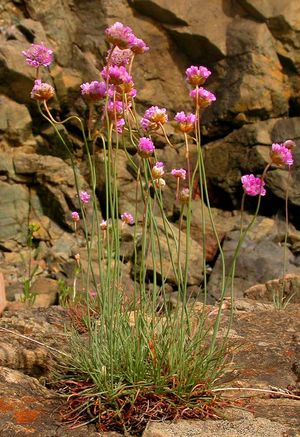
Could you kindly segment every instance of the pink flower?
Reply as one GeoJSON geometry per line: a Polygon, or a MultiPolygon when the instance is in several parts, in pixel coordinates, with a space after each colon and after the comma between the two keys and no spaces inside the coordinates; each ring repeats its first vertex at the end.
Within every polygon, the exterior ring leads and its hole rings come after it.
{"type": "Polygon", "coordinates": [[[109,42],[114,45],[118,46],[119,49],[126,49],[130,48],[131,44],[134,44],[135,36],[131,28],[127,26],[124,26],[121,22],[117,22],[105,30],[106,37],[108,41],[109,42]]]}
{"type": "Polygon", "coordinates": [[[182,168],[178,169],[172,169],[171,174],[175,177],[179,179],[185,180],[186,178],[186,170],[182,168]]]}
{"type": "Polygon", "coordinates": [[[137,92],[135,88],[134,87],[134,83],[131,81],[126,81],[121,84],[117,85],[114,87],[115,93],[115,98],[118,100],[122,101],[124,96],[125,94],[127,102],[130,101],[136,96],[137,92]]]}
{"type": "Polygon", "coordinates": [[[214,101],[216,100],[216,98],[214,94],[207,90],[202,87],[190,91],[189,95],[195,100],[196,104],[199,108],[204,108],[208,106],[214,101]]]}
{"type": "Polygon", "coordinates": [[[109,49],[108,52],[106,59],[107,63],[109,61],[110,65],[115,66],[124,66],[128,64],[133,55],[133,53],[131,49],[126,49],[122,50],[117,47],[117,46],[113,49],[109,49]]]}
{"type": "Polygon", "coordinates": [[[291,150],[283,144],[274,143],[273,142],[272,147],[270,154],[271,159],[273,163],[274,164],[280,166],[288,165],[289,166],[293,165],[293,156],[291,150]]]}
{"type": "Polygon", "coordinates": [[[187,82],[193,86],[197,86],[202,85],[211,74],[211,71],[206,68],[207,67],[202,66],[196,67],[198,66],[191,66],[186,70],[186,74],[187,82]]]}
{"type": "Polygon", "coordinates": [[[80,199],[82,202],[82,203],[86,204],[88,203],[90,199],[90,195],[86,192],[85,191],[81,191],[79,194],[80,199]]]}
{"type": "Polygon", "coordinates": [[[43,42],[39,43],[41,44],[31,44],[31,46],[28,50],[24,51],[22,51],[22,55],[25,56],[27,64],[35,68],[38,68],[42,66],[46,67],[50,65],[52,62],[53,58],[52,53],[53,55],[53,51],[50,49],[46,48],[43,42]]]}
{"type": "Polygon", "coordinates": [[[156,106],[151,107],[145,111],[144,116],[141,120],[141,125],[144,130],[155,130],[159,129],[160,125],[164,124],[168,121],[168,117],[165,108],[160,108],[156,106]]]}
{"type": "Polygon", "coordinates": [[[71,213],[72,220],[75,222],[78,222],[80,219],[78,212],[75,211],[71,213]]]}
{"type": "Polygon", "coordinates": [[[125,82],[132,82],[132,78],[129,74],[124,66],[118,66],[114,65],[109,67],[104,67],[101,72],[102,77],[105,81],[108,80],[111,84],[115,85],[119,85],[125,82]]]}
{"type": "Polygon", "coordinates": [[[181,203],[185,204],[189,202],[190,196],[190,192],[189,188],[183,188],[180,193],[179,195],[179,199],[181,203]]]}
{"type": "Polygon", "coordinates": [[[146,137],[141,137],[138,146],[138,151],[139,155],[143,158],[147,158],[151,156],[153,153],[155,149],[155,147],[151,139],[146,137]]]}
{"type": "Polygon", "coordinates": [[[81,94],[85,96],[94,101],[100,100],[104,98],[106,96],[107,86],[106,88],[106,83],[102,81],[102,82],[97,81],[93,81],[89,83],[88,82],[84,83],[80,86],[81,90],[81,94]]]}
{"type": "Polygon", "coordinates": [[[161,178],[164,174],[164,163],[159,161],[152,167],[152,169],[151,171],[153,179],[157,179],[161,178]]]}
{"type": "Polygon", "coordinates": [[[174,119],[180,124],[178,126],[180,131],[184,133],[188,133],[194,130],[195,123],[197,118],[196,119],[196,115],[191,113],[187,114],[186,115],[183,111],[176,114],[174,119]]]}
{"type": "Polygon", "coordinates": [[[53,97],[55,92],[54,93],[54,88],[50,85],[46,83],[44,83],[40,80],[38,78],[35,82],[31,92],[31,98],[40,101],[46,101],[53,97]]]}
{"type": "Polygon", "coordinates": [[[136,54],[142,54],[147,51],[149,50],[149,48],[142,39],[137,38],[135,37],[133,41],[130,45],[130,47],[133,53],[136,54]]]}
{"type": "Polygon", "coordinates": [[[110,118],[114,123],[115,121],[115,119],[119,119],[123,118],[124,112],[126,112],[126,108],[122,101],[109,101],[107,105],[107,111],[110,118]]]}
{"type": "Polygon", "coordinates": [[[133,225],[134,223],[134,219],[133,215],[128,212],[124,212],[121,216],[121,218],[122,222],[126,224],[133,225]]]}
{"type": "Polygon", "coordinates": [[[117,132],[117,133],[121,134],[123,131],[124,125],[125,127],[125,122],[124,118],[121,118],[117,120],[116,128],[117,132]]]}
{"type": "Polygon", "coordinates": [[[248,175],[241,176],[241,180],[243,188],[246,194],[250,196],[256,196],[260,194],[261,196],[265,196],[266,192],[265,187],[264,189],[265,182],[260,179],[262,178],[256,177],[252,174],[248,175]]]}

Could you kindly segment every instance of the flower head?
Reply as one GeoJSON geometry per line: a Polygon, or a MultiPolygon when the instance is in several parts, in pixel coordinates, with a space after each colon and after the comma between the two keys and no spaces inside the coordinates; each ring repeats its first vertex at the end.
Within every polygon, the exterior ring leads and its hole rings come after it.
{"type": "Polygon", "coordinates": [[[214,101],[216,100],[216,98],[214,94],[207,90],[202,87],[190,91],[189,95],[195,100],[196,104],[200,109],[204,108],[208,106],[214,101]]]}
{"type": "Polygon", "coordinates": [[[180,179],[185,180],[186,178],[186,170],[182,168],[178,169],[172,169],[171,174],[172,175],[177,178],[180,179]]]}
{"type": "Polygon", "coordinates": [[[31,44],[31,46],[28,50],[24,51],[22,51],[22,55],[25,56],[27,64],[35,68],[38,68],[42,66],[46,67],[50,65],[52,63],[53,57],[53,51],[45,46],[43,42],[39,43],[41,44],[31,44]]]}
{"type": "Polygon", "coordinates": [[[161,189],[163,189],[165,187],[166,183],[164,179],[163,178],[159,178],[154,180],[154,185],[155,183],[156,188],[161,189]]]}
{"type": "Polygon", "coordinates": [[[182,111],[176,114],[174,119],[179,123],[178,127],[180,131],[184,133],[188,133],[194,130],[195,123],[197,118],[195,114],[190,113],[186,114],[182,111]]]}
{"type": "Polygon", "coordinates": [[[181,203],[185,204],[189,202],[190,195],[190,191],[189,188],[183,188],[180,193],[179,195],[179,199],[181,203]]]}
{"type": "Polygon", "coordinates": [[[79,193],[80,201],[81,199],[82,203],[87,204],[89,202],[90,198],[90,194],[86,193],[88,192],[82,191],[79,193]]]}
{"type": "Polygon", "coordinates": [[[115,66],[124,66],[128,64],[133,55],[133,53],[131,49],[121,49],[116,46],[113,49],[109,49],[107,54],[106,61],[110,63],[110,65],[115,66]]]}
{"type": "Polygon", "coordinates": [[[115,94],[115,98],[118,100],[123,100],[124,95],[126,95],[126,101],[130,101],[136,96],[137,92],[138,91],[134,88],[134,84],[133,81],[124,81],[123,83],[119,84],[114,87],[115,94]]]}
{"type": "Polygon", "coordinates": [[[125,127],[125,122],[124,118],[120,118],[119,120],[118,118],[116,125],[116,129],[117,133],[121,134],[123,131],[124,125],[125,127]]]}
{"type": "Polygon", "coordinates": [[[165,108],[160,108],[156,106],[151,107],[145,111],[144,116],[141,120],[141,125],[144,130],[155,130],[159,129],[160,125],[164,124],[168,121],[168,117],[165,108]]]}
{"type": "Polygon", "coordinates": [[[122,66],[111,65],[113,66],[105,67],[102,69],[101,74],[104,80],[108,80],[109,83],[115,85],[119,85],[125,82],[132,82],[132,76],[130,76],[125,67],[121,65],[122,66]]]}
{"type": "Polygon", "coordinates": [[[72,220],[75,222],[78,222],[80,219],[78,212],[75,211],[71,213],[72,220]]]}
{"type": "Polygon", "coordinates": [[[124,26],[121,22],[117,22],[105,30],[106,37],[108,41],[109,42],[114,45],[115,45],[120,49],[126,49],[130,48],[131,44],[133,44],[136,37],[135,36],[131,28],[127,26],[124,26]]]}
{"type": "Polygon", "coordinates": [[[134,218],[132,214],[128,212],[124,212],[121,216],[121,218],[122,222],[126,224],[133,225],[134,223],[134,218]]]}
{"type": "Polygon", "coordinates": [[[153,166],[151,171],[153,179],[157,179],[161,178],[164,174],[164,163],[159,161],[157,162],[156,162],[154,166],[153,166]]]}
{"type": "Polygon", "coordinates": [[[138,151],[139,155],[143,158],[147,158],[151,156],[153,153],[155,149],[155,147],[151,139],[146,137],[141,137],[138,146],[138,151]]]}
{"type": "Polygon", "coordinates": [[[54,93],[54,88],[50,85],[46,83],[44,83],[40,80],[38,78],[35,82],[31,92],[31,98],[40,101],[46,101],[53,97],[55,92],[54,93]]]}
{"type": "Polygon", "coordinates": [[[142,39],[138,38],[135,37],[133,41],[130,45],[130,47],[131,51],[135,54],[142,54],[147,51],[149,50],[149,48],[142,39]]]}
{"type": "Polygon", "coordinates": [[[104,81],[98,82],[100,81],[93,81],[89,83],[88,82],[84,83],[80,86],[81,90],[81,94],[93,101],[101,100],[102,99],[106,96],[107,90],[106,84],[104,81]]]}
{"type": "Polygon", "coordinates": [[[273,164],[280,166],[288,165],[289,166],[293,165],[293,156],[291,150],[283,144],[274,143],[273,142],[272,147],[270,154],[271,159],[273,164]]]}
{"type": "Polygon", "coordinates": [[[252,174],[248,175],[241,176],[241,180],[243,188],[246,194],[250,196],[256,196],[260,194],[261,196],[265,196],[266,192],[265,187],[264,189],[265,182],[260,179],[262,178],[256,177],[252,174]]]}
{"type": "Polygon", "coordinates": [[[116,117],[117,118],[122,118],[123,115],[126,108],[124,106],[123,102],[118,100],[114,101],[110,100],[107,105],[107,111],[110,117],[110,119],[114,121],[116,117]]]}
{"type": "Polygon", "coordinates": [[[197,86],[202,85],[211,74],[211,71],[206,68],[207,67],[202,66],[196,67],[198,66],[190,66],[186,71],[186,78],[188,83],[193,86],[197,86]]]}

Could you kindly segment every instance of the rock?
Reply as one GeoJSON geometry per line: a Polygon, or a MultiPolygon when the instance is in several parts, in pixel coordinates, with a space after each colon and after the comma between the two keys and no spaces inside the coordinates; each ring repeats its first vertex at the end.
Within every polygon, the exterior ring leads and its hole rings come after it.
{"type": "MultiPolygon", "coordinates": [[[[16,175],[22,175],[28,182],[35,180],[37,185],[36,190],[43,212],[55,222],[73,230],[73,225],[71,218],[71,211],[76,209],[78,205],[77,193],[75,184],[74,175],[72,168],[59,158],[50,156],[43,156],[35,154],[18,154],[13,160],[16,175]]],[[[88,189],[86,183],[81,176],[77,173],[78,183],[81,190],[88,189]]]]}
{"type": "Polygon", "coordinates": [[[9,240],[14,240],[25,245],[26,240],[29,212],[29,191],[26,186],[18,184],[10,184],[0,181],[0,195],[2,199],[2,207],[0,210],[0,241],[6,242],[9,240]]]}
{"type": "Polygon", "coordinates": [[[28,110],[24,105],[17,103],[10,99],[0,94],[0,142],[10,147],[23,146],[25,142],[32,138],[32,120],[30,114],[28,110]]]}
{"type": "Polygon", "coordinates": [[[227,27],[231,20],[226,14],[222,14],[222,2],[218,0],[212,3],[207,4],[202,6],[197,0],[188,0],[184,5],[179,2],[173,2],[172,5],[166,0],[161,1],[155,0],[148,1],[140,0],[134,0],[130,2],[138,11],[153,18],[162,23],[183,52],[194,61],[200,59],[204,60],[201,62],[211,64],[222,58],[226,55],[226,37],[227,27]]]}
{"type": "Polygon", "coordinates": [[[246,437],[253,437],[254,433],[258,437],[281,437],[288,428],[275,421],[262,418],[254,418],[253,414],[249,413],[240,414],[240,418],[230,422],[223,420],[218,421],[212,420],[199,421],[195,422],[189,421],[179,421],[176,423],[158,423],[154,422],[149,424],[148,428],[143,432],[143,437],[188,437],[192,435],[196,437],[226,437],[237,437],[241,436],[246,437]]]}
{"type": "Polygon", "coordinates": [[[244,291],[244,296],[251,299],[258,300],[262,302],[273,302],[275,298],[280,299],[282,295],[282,304],[289,303],[289,302],[296,303],[300,303],[300,275],[292,274],[286,274],[284,279],[275,279],[268,281],[264,284],[257,284],[244,291]]]}
{"type": "MultiPolygon", "coordinates": [[[[232,21],[227,33],[228,57],[217,68],[219,75],[214,75],[213,80],[217,81],[218,85],[212,85],[216,92],[218,98],[215,104],[211,106],[206,114],[204,124],[215,124],[217,120],[222,120],[222,126],[229,131],[234,126],[238,127],[246,123],[287,115],[290,90],[275,49],[275,43],[270,32],[265,24],[255,22],[239,18],[232,21]]],[[[217,122],[219,134],[220,128],[217,122]]]]}
{"type": "MultiPolygon", "coordinates": [[[[284,252],[284,248],[279,244],[277,239],[276,224],[274,220],[266,218],[259,218],[246,238],[242,245],[238,259],[236,264],[234,286],[234,296],[237,298],[243,297],[245,291],[252,286],[261,283],[278,278],[278,272],[283,272],[284,252]]],[[[223,244],[223,248],[225,259],[226,271],[229,272],[233,254],[237,245],[239,237],[239,231],[233,231],[227,234],[223,244]]],[[[220,287],[222,275],[221,260],[219,256],[211,274],[208,285],[209,293],[217,300],[220,296],[220,287]]],[[[294,256],[288,247],[287,250],[285,272],[291,273],[300,274],[300,268],[295,265],[294,256]]],[[[230,294],[230,286],[228,286],[227,293],[230,294]]]]}
{"type": "Polygon", "coordinates": [[[55,280],[50,278],[38,276],[32,284],[31,291],[35,296],[34,307],[42,307],[46,308],[53,305],[57,302],[58,292],[58,282],[55,280]]]}

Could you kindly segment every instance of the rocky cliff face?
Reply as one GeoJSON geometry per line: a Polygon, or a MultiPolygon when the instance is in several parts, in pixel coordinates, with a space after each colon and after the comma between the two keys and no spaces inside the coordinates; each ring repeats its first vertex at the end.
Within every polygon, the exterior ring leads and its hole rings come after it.
{"type": "MultiPolygon", "coordinates": [[[[116,21],[121,21],[133,28],[134,32],[145,40],[151,51],[136,60],[134,79],[138,90],[137,103],[140,108],[155,105],[166,107],[171,115],[178,111],[192,109],[184,77],[184,69],[191,65],[207,65],[213,73],[206,86],[217,95],[217,101],[204,114],[202,126],[210,190],[214,206],[230,211],[239,207],[241,197],[240,178],[242,174],[251,172],[260,174],[268,159],[270,143],[292,138],[300,146],[300,5],[297,0],[216,0],[209,2],[201,0],[170,1],[166,0],[7,0],[0,5],[0,195],[2,202],[0,213],[0,246],[3,251],[2,261],[18,266],[18,261],[12,254],[24,246],[27,225],[31,220],[38,221],[41,226],[36,240],[42,252],[39,258],[67,264],[74,244],[69,218],[70,210],[74,206],[75,189],[68,160],[51,128],[41,118],[30,96],[33,80],[33,69],[25,65],[20,52],[34,42],[42,41],[55,52],[55,62],[48,72],[48,80],[55,88],[57,97],[52,106],[57,117],[62,118],[72,113],[84,116],[86,108],[78,89],[82,82],[97,80],[106,55],[107,48],[103,35],[104,28],[116,21]]],[[[262,211],[267,215],[281,214],[288,177],[288,171],[274,168],[269,173],[267,180],[268,196],[263,200],[262,211]]],[[[300,153],[296,148],[295,159],[290,185],[290,202],[291,220],[299,229],[300,153]]],[[[79,162],[83,157],[81,142],[76,126],[70,125],[70,136],[62,131],[74,149],[79,162]]],[[[184,152],[180,148],[174,153],[161,144],[160,159],[178,163],[184,159],[184,152]]],[[[123,205],[131,204],[130,192],[120,184],[123,205]]],[[[120,170],[128,185],[134,183],[125,163],[120,170]]],[[[81,187],[87,186],[84,159],[79,167],[82,171],[81,187]]],[[[175,206],[166,189],[166,205],[171,215],[175,206]]],[[[175,142],[177,137],[170,125],[170,132],[175,142]]],[[[101,180],[98,191],[101,198],[101,180]]],[[[297,248],[291,256],[297,257],[297,248]]]]}

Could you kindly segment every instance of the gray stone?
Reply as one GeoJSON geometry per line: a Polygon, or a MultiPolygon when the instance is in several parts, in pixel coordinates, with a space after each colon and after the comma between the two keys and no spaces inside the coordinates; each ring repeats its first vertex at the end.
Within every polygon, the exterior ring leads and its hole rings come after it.
{"type": "Polygon", "coordinates": [[[10,184],[0,181],[0,194],[2,201],[2,206],[0,210],[0,241],[14,240],[21,243],[25,243],[27,236],[27,227],[29,223],[29,191],[27,187],[17,184],[10,184]]]}
{"type": "MultiPolygon", "coordinates": [[[[272,279],[277,279],[284,271],[284,247],[279,243],[278,239],[277,226],[275,221],[267,218],[259,218],[252,228],[242,245],[237,261],[234,278],[234,297],[239,298],[244,297],[244,292],[253,285],[264,283],[272,279]]],[[[238,243],[240,232],[237,230],[228,233],[223,243],[223,248],[227,275],[229,273],[234,253],[238,243]]],[[[211,274],[208,285],[209,294],[217,299],[220,298],[222,277],[222,265],[220,256],[219,256],[211,274]]],[[[296,266],[294,261],[295,257],[287,247],[285,273],[291,273],[300,274],[300,267],[296,266]]],[[[229,283],[226,296],[230,296],[230,281],[229,283]]]]}
{"type": "Polygon", "coordinates": [[[2,95],[0,97],[0,143],[4,144],[3,143],[13,147],[23,145],[25,141],[29,139],[32,135],[32,120],[30,114],[28,110],[24,105],[17,103],[10,99],[2,95]]]}

